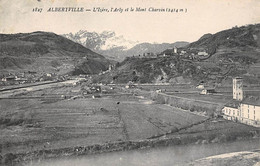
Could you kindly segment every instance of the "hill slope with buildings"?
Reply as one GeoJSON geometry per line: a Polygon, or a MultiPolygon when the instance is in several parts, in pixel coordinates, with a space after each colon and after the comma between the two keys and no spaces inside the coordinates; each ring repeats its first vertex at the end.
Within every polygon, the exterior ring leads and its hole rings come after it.
{"type": "Polygon", "coordinates": [[[126,39],[122,36],[118,36],[115,32],[109,31],[105,31],[101,33],[91,32],[81,30],[76,33],[63,34],[63,36],[86,47],[91,49],[99,53],[112,60],[118,61],[122,61],[127,57],[142,55],[148,53],[152,53],[156,54],[162,52],[163,50],[175,47],[183,47],[188,45],[190,43],[186,42],[164,43],[140,43],[137,41],[131,41],[126,39]]]}
{"type": "Polygon", "coordinates": [[[94,74],[98,73],[103,70],[107,70],[109,63],[109,61],[101,55],[94,52],[87,48],[64,37],[57,35],[53,33],[45,32],[35,32],[31,33],[7,34],[0,34],[0,64],[1,74],[12,73],[27,71],[31,71],[39,73],[55,72],[61,74],[72,72],[76,69],[84,73],[89,74],[94,74]],[[82,68],[82,64],[85,64],[84,68],[82,68]],[[88,64],[92,64],[91,66],[88,64]]]}
{"type": "Polygon", "coordinates": [[[177,47],[183,47],[188,45],[190,43],[186,42],[176,42],[174,43],[140,43],[136,45],[129,49],[117,48],[110,49],[106,50],[100,50],[99,52],[103,55],[114,59],[121,62],[122,61],[127,57],[138,56],[140,55],[141,56],[145,54],[157,54],[167,49],[177,47]]]}
{"type": "MultiPolygon", "coordinates": [[[[237,27],[219,32],[215,34],[207,34],[202,36],[198,41],[191,43],[185,47],[179,48],[175,54],[172,49],[172,53],[163,56],[150,58],[148,57],[136,57],[128,58],[117,65],[117,69],[114,70],[102,77],[107,79],[99,79],[105,81],[126,83],[130,81],[146,83],[173,82],[181,83],[194,82],[198,83],[202,81],[215,84],[224,83],[231,83],[231,78],[237,76],[242,76],[250,83],[259,83],[260,77],[260,24],[255,25],[252,25],[237,27]]],[[[170,52],[168,50],[164,52],[170,52]]]]}

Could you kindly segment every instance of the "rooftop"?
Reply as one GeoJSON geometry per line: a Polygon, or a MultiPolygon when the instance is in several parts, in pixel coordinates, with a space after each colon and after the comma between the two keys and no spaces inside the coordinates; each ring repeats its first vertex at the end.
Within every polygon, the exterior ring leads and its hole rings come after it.
{"type": "Polygon", "coordinates": [[[260,106],[260,97],[258,96],[249,96],[245,98],[242,102],[243,104],[247,104],[260,106]]]}
{"type": "Polygon", "coordinates": [[[238,108],[241,102],[242,101],[235,100],[233,99],[224,105],[225,107],[238,108]]]}

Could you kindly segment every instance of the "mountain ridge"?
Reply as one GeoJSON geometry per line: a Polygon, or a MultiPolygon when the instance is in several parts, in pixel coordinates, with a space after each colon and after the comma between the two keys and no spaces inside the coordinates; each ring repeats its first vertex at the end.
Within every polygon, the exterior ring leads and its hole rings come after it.
{"type": "Polygon", "coordinates": [[[6,34],[0,34],[0,60],[1,58],[0,66],[2,73],[15,72],[19,72],[16,70],[26,71],[30,70],[40,72],[56,72],[62,74],[71,72],[85,61],[91,60],[92,62],[97,63],[99,67],[94,69],[88,68],[84,73],[91,74],[98,73],[103,70],[107,69],[110,62],[103,56],[99,54],[94,52],[87,48],[64,37],[56,34],[48,32],[37,31],[30,33],[6,34]]]}
{"type": "Polygon", "coordinates": [[[173,53],[165,57],[150,58],[148,57],[129,57],[118,65],[118,71],[117,69],[108,74],[101,76],[106,79],[96,78],[96,81],[101,81],[118,83],[126,83],[130,81],[138,83],[160,83],[164,82],[173,83],[186,83],[188,82],[197,84],[202,81],[212,84],[220,84],[231,83],[231,78],[237,76],[244,77],[246,82],[253,83],[260,83],[260,68],[256,66],[260,66],[260,24],[253,25],[249,25],[240,27],[236,27],[215,33],[216,34],[206,34],[197,40],[184,47],[178,48],[178,53],[173,53]]]}
{"type": "Polygon", "coordinates": [[[175,47],[181,47],[185,46],[190,43],[183,41],[172,43],[153,43],[145,42],[141,43],[136,41],[131,41],[126,39],[121,35],[122,36],[117,36],[115,32],[109,31],[105,31],[101,33],[91,32],[80,30],[74,34],[72,33],[67,34],[63,34],[63,36],[74,41],[79,43],[101,54],[110,59],[118,61],[122,61],[127,57],[147,53],[153,53],[157,54],[162,52],[163,50],[175,47]]]}

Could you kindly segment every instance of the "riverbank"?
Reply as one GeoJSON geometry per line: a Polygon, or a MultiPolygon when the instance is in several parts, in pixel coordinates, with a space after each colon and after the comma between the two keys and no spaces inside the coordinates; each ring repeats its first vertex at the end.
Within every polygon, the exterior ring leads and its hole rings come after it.
{"type": "Polygon", "coordinates": [[[188,164],[185,164],[185,166],[199,166],[203,165],[212,166],[218,166],[227,165],[232,166],[230,165],[239,166],[259,166],[260,164],[260,149],[252,151],[246,151],[229,153],[213,156],[197,160],[188,164]]]}
{"type": "Polygon", "coordinates": [[[25,166],[63,166],[70,166],[74,165],[79,166],[123,166],[127,165],[128,166],[178,166],[184,165],[195,161],[204,158],[217,155],[236,152],[246,151],[250,151],[260,149],[260,139],[254,139],[252,140],[239,140],[232,142],[221,143],[201,144],[196,144],[178,145],[150,148],[134,150],[122,151],[90,155],[85,155],[59,158],[55,158],[38,161],[28,162],[25,166]]]}
{"type": "Polygon", "coordinates": [[[8,153],[1,157],[2,161],[2,164],[9,165],[17,165],[19,166],[29,162],[39,162],[47,159],[56,158],[63,158],[77,156],[98,154],[112,152],[121,151],[125,151],[141,149],[163,147],[167,147],[177,145],[201,144],[220,143],[229,142],[233,142],[237,140],[246,140],[259,139],[260,135],[260,131],[256,129],[255,131],[251,131],[247,132],[243,131],[239,132],[231,132],[220,135],[218,135],[211,133],[206,134],[200,133],[188,134],[184,134],[180,131],[179,133],[175,133],[175,136],[172,135],[169,137],[166,135],[162,137],[154,139],[139,140],[133,141],[125,141],[101,144],[97,144],[86,146],[76,146],[72,147],[55,149],[43,150],[34,151],[25,153],[8,153]]]}

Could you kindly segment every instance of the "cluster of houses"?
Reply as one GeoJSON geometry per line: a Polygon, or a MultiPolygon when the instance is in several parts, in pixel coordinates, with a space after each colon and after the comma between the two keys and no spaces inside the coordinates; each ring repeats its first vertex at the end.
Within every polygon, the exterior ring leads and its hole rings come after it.
{"type": "Polygon", "coordinates": [[[138,56],[133,55],[134,58],[152,58],[163,57],[167,57],[175,55],[180,55],[190,59],[196,59],[198,57],[204,57],[209,55],[205,49],[198,50],[196,49],[187,50],[184,48],[179,48],[175,47],[172,49],[168,49],[158,54],[150,53],[150,52],[137,55],[138,56]]]}
{"type": "Polygon", "coordinates": [[[200,94],[203,95],[211,94],[216,93],[215,88],[211,87],[204,87],[206,86],[202,83],[200,83],[196,88],[201,90],[200,94]]]}
{"type": "Polygon", "coordinates": [[[9,74],[2,77],[1,80],[1,81],[5,83],[16,84],[22,84],[27,82],[28,80],[29,79],[25,78],[25,74],[23,73],[19,73],[21,74],[14,75],[10,73],[9,74]]]}
{"type": "Polygon", "coordinates": [[[259,95],[255,95],[245,96],[243,90],[243,79],[239,77],[233,79],[233,99],[225,105],[222,111],[223,118],[227,119],[228,120],[233,120],[233,121],[242,123],[250,125],[257,127],[260,127],[260,100],[259,95]]]}
{"type": "Polygon", "coordinates": [[[1,76],[0,77],[0,84],[3,85],[14,85],[18,84],[31,83],[41,81],[47,81],[56,79],[61,80],[65,80],[65,78],[61,78],[64,76],[58,76],[54,73],[38,73],[33,71],[29,71],[27,72],[15,73],[11,73],[1,76]]]}
{"type": "Polygon", "coordinates": [[[146,52],[148,53],[144,53],[141,55],[142,54],[137,55],[133,55],[133,58],[155,58],[159,56],[151,52],[146,52]]]}

